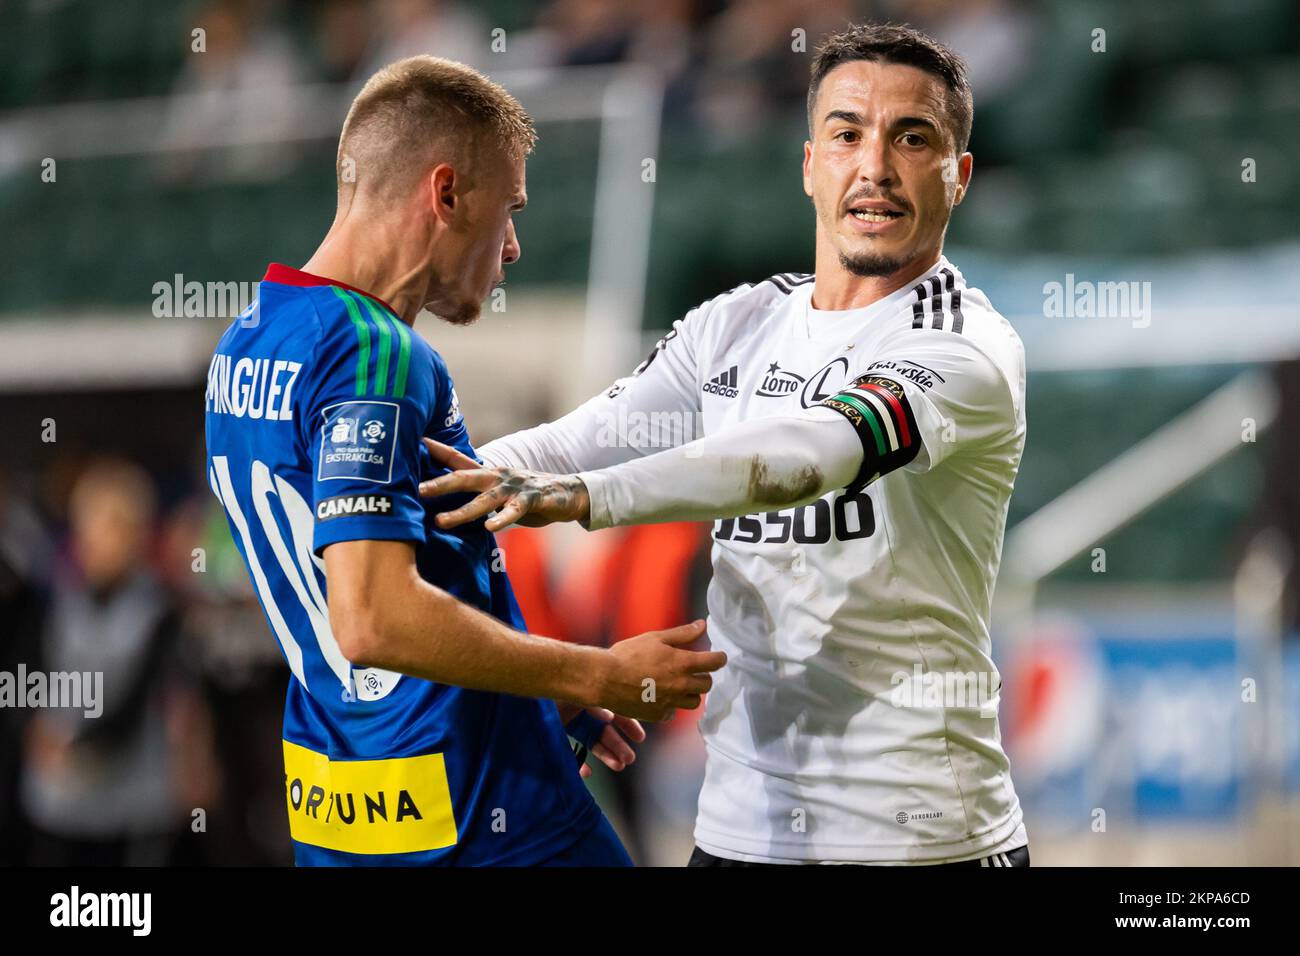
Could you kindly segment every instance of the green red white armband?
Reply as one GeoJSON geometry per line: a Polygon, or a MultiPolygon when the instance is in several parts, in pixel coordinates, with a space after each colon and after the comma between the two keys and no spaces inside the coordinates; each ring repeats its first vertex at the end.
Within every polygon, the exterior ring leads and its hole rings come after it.
{"type": "Polygon", "coordinates": [[[864,455],[863,464],[853,485],[862,486],[911,462],[920,451],[921,443],[918,427],[903,386],[895,380],[879,375],[863,375],[820,404],[841,413],[854,427],[862,444],[864,455]]]}

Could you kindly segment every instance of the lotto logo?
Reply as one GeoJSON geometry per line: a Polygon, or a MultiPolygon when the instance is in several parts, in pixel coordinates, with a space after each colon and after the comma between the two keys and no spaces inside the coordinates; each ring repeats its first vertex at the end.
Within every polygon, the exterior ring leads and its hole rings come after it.
{"type": "Polygon", "coordinates": [[[790,371],[781,369],[777,362],[773,362],[768,367],[761,385],[754,394],[760,397],[782,397],[793,394],[799,390],[805,381],[804,377],[790,371]]]}

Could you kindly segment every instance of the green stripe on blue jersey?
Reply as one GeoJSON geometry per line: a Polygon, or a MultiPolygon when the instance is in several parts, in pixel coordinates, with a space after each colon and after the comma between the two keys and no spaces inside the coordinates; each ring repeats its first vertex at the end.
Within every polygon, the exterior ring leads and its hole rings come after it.
{"type": "Polygon", "coordinates": [[[368,390],[368,371],[371,347],[369,329],[355,303],[344,289],[331,285],[331,289],[344,304],[349,314],[358,338],[358,357],[356,367],[356,392],[358,396],[366,394],[368,390]]]}
{"type": "Polygon", "coordinates": [[[375,392],[381,394],[387,391],[392,332],[390,328],[388,316],[366,296],[349,293],[355,298],[361,301],[365,306],[378,331],[379,346],[375,379],[375,392]]]}
{"type": "Polygon", "coordinates": [[[392,315],[390,319],[397,330],[399,342],[399,354],[395,376],[394,397],[400,398],[404,396],[409,366],[411,348],[410,331],[404,321],[392,315]]]}
{"type": "MultiPolygon", "coordinates": [[[[411,348],[410,331],[406,324],[385,305],[364,293],[357,296],[365,301],[378,326],[384,328],[381,318],[386,320],[397,333],[398,349],[392,394],[396,398],[404,397],[408,374],[411,348]]],[[[391,353],[380,353],[381,362],[386,362],[385,355],[391,353]]],[[[386,329],[385,335],[389,334],[386,329]]]]}

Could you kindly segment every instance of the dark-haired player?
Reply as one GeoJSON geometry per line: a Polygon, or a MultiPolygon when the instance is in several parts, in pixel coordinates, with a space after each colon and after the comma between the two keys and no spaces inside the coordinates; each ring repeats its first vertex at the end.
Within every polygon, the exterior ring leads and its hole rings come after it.
{"type": "Polygon", "coordinates": [[[991,656],[989,616],[1008,507],[1024,444],[1025,356],[1017,333],[941,252],[946,226],[971,181],[972,98],[961,59],[936,41],[907,27],[867,25],[828,38],[813,63],[803,184],[816,210],[816,272],[783,274],[724,293],[689,312],[635,374],[556,422],[510,436],[480,449],[489,469],[435,448],[458,472],[431,482],[429,492],[480,490],[480,498],[441,517],[447,526],[499,509],[487,526],[579,519],[593,528],[670,520],[715,520],[709,623],[712,644],[730,655],[700,722],[708,756],[696,830],[695,866],[807,862],[1028,866],[1027,837],[995,716],[1001,682],[991,656]],[[664,451],[607,441],[607,424],[665,412],[702,416],[704,437],[664,451]]]}

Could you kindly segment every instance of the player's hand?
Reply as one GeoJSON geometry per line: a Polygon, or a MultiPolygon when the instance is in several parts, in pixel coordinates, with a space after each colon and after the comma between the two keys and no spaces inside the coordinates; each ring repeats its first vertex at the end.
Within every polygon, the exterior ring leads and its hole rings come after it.
{"type": "MultiPolygon", "coordinates": [[[[587,713],[606,724],[599,739],[593,744],[590,753],[615,772],[622,771],[637,758],[632,745],[645,741],[646,733],[640,722],[633,718],[615,714],[604,708],[594,707],[585,709],[587,713]]],[[[583,710],[579,705],[557,701],[562,723],[566,725],[583,710]]],[[[580,768],[580,775],[585,778],[592,774],[591,766],[584,762],[580,768]]]]}
{"type": "Polygon", "coordinates": [[[448,474],[420,483],[420,497],[437,497],[451,493],[478,492],[475,498],[459,508],[438,514],[435,520],[440,528],[449,529],[495,512],[485,523],[487,530],[495,532],[515,523],[531,527],[538,527],[561,521],[586,521],[589,515],[589,497],[586,486],[576,475],[554,475],[509,468],[487,468],[453,448],[425,437],[424,442],[434,462],[452,470],[448,474]]]}
{"type": "Polygon", "coordinates": [[[600,702],[615,712],[646,720],[659,721],[671,718],[677,708],[694,709],[700,707],[701,697],[712,688],[711,673],[726,664],[726,655],[721,652],[690,651],[684,648],[704,635],[704,621],[696,622],[667,630],[650,632],[616,643],[609,653],[614,663],[600,695],[600,702]]]}

